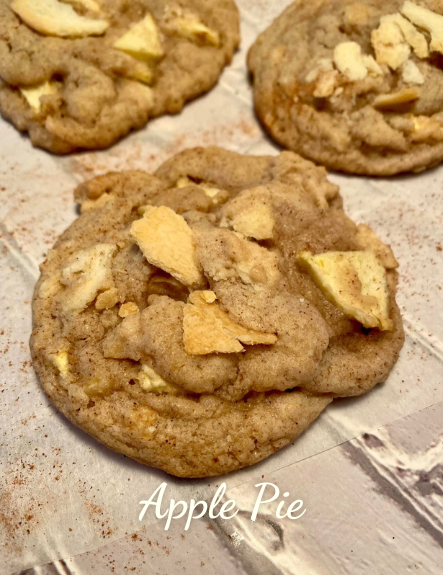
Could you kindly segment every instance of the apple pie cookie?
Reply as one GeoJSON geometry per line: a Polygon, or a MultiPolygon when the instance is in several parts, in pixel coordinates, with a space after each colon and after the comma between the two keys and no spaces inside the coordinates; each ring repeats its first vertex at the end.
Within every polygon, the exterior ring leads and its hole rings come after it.
{"type": "Polygon", "coordinates": [[[254,78],[255,104],[258,116],[269,134],[283,146],[332,169],[351,173],[386,176],[409,171],[418,172],[440,163],[443,158],[443,5],[441,1],[379,0],[314,0],[307,2],[297,0],[259,37],[249,53],[249,67],[254,78]]]}
{"type": "Polygon", "coordinates": [[[238,12],[233,0],[97,0],[0,0],[0,112],[21,131],[28,132],[34,145],[60,154],[82,149],[98,149],[110,146],[133,129],[141,128],[153,117],[168,113],[178,113],[187,101],[204,93],[215,85],[222,70],[230,61],[239,43],[239,25],[238,12]]]}
{"type": "Polygon", "coordinates": [[[189,150],[166,162],[154,176],[143,172],[110,173],[83,184],[75,191],[82,213],[49,252],[36,288],[33,304],[34,325],[31,346],[35,368],[50,399],[73,422],[116,451],[178,476],[201,477],[221,474],[256,463],[295,440],[335,398],[360,395],[388,377],[403,344],[402,322],[395,300],[398,265],[391,250],[365,225],[356,226],[344,213],[338,188],[327,180],[325,170],[288,151],[276,157],[243,156],[216,148],[189,150]]]}

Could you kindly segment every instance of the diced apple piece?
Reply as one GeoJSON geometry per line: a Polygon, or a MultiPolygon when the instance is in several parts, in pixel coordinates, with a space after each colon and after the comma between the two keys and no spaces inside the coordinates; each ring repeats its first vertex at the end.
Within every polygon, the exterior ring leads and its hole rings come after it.
{"type": "Polygon", "coordinates": [[[425,8],[417,5],[410,1],[406,1],[401,9],[401,13],[416,26],[425,30],[431,34],[431,40],[430,49],[443,54],[443,16],[425,8]]]}
{"type": "Polygon", "coordinates": [[[193,355],[204,355],[214,353],[237,353],[245,350],[240,342],[248,345],[273,345],[277,340],[275,334],[264,333],[244,327],[234,322],[225,311],[223,311],[216,302],[216,294],[208,290],[193,292],[189,298],[189,303],[185,305],[183,322],[184,334],[184,345],[187,353],[193,355]]]}
{"type": "Polygon", "coordinates": [[[131,234],[150,264],[162,269],[187,286],[197,286],[203,282],[203,277],[196,264],[195,255],[196,249],[192,231],[182,216],[178,215],[171,209],[165,206],[159,207],[146,206],[143,218],[134,222],[131,228],[131,234]]]}
{"type": "Polygon", "coordinates": [[[109,26],[109,22],[105,20],[93,19],[78,14],[71,5],[62,3],[57,0],[14,0],[11,5],[12,10],[30,27],[39,32],[45,35],[51,35],[61,37],[81,37],[93,35],[103,35],[109,26]]]}
{"type": "Polygon", "coordinates": [[[217,47],[220,43],[220,38],[219,34],[202,23],[195,18],[175,18],[170,24],[177,34],[192,41],[204,43],[217,47]]]}
{"type": "Polygon", "coordinates": [[[113,244],[98,244],[89,248],[80,251],[74,254],[69,264],[62,270],[61,283],[65,285],[66,289],[62,296],[62,307],[67,312],[82,312],[91,302],[95,300],[99,292],[109,290],[114,287],[111,267],[113,257],[117,251],[117,246],[113,244]]]}
{"type": "Polygon", "coordinates": [[[374,107],[379,108],[390,108],[413,102],[420,98],[420,91],[416,88],[406,88],[391,94],[385,94],[377,96],[374,101],[374,107]]]}
{"type": "Polygon", "coordinates": [[[354,318],[367,328],[378,328],[382,330],[392,330],[392,322],[389,316],[389,293],[388,289],[386,271],[375,254],[369,251],[359,251],[355,252],[329,252],[316,255],[306,252],[299,255],[299,262],[312,276],[319,287],[331,301],[346,314],[354,318]]]}
{"type": "Polygon", "coordinates": [[[152,59],[158,59],[164,57],[164,51],[161,42],[159,30],[152,15],[149,12],[142,20],[135,24],[121,37],[114,43],[114,48],[122,51],[137,59],[144,61],[148,61],[152,59]]]}
{"type": "Polygon", "coordinates": [[[33,87],[20,88],[20,92],[24,97],[27,101],[33,110],[38,113],[41,109],[41,103],[40,98],[44,96],[51,95],[57,93],[58,89],[57,83],[48,81],[33,87]]]}

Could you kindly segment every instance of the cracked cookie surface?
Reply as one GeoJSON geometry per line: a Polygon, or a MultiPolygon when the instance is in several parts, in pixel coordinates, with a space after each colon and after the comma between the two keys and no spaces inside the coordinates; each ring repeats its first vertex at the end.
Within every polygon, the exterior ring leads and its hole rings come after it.
{"type": "Polygon", "coordinates": [[[288,151],[276,157],[243,156],[217,148],[199,148],[176,155],[153,175],[142,172],[111,173],[84,183],[75,192],[83,213],[59,239],[42,266],[33,301],[34,328],[31,343],[34,365],[47,395],[70,420],[113,449],[178,476],[201,477],[222,474],[260,461],[288,444],[305,431],[334,398],[359,395],[386,379],[403,344],[402,322],[395,302],[397,263],[391,251],[367,226],[354,224],[344,213],[338,188],[327,180],[325,170],[288,151]]]}
{"type": "Polygon", "coordinates": [[[415,2],[400,0],[364,0],[358,3],[353,0],[314,0],[308,3],[297,0],[258,38],[249,53],[249,67],[254,79],[254,94],[256,111],[264,127],[275,140],[285,147],[331,169],[360,174],[385,176],[410,171],[418,172],[436,165],[443,160],[443,10],[441,2],[430,0],[415,2]]]}
{"type": "Polygon", "coordinates": [[[178,113],[188,101],[208,91],[215,85],[222,70],[230,61],[239,43],[239,22],[237,9],[233,0],[97,0],[70,2],[63,0],[0,0],[0,112],[20,130],[29,133],[33,145],[61,154],[83,149],[99,149],[109,147],[132,130],[142,128],[151,118],[167,113],[178,113]]]}

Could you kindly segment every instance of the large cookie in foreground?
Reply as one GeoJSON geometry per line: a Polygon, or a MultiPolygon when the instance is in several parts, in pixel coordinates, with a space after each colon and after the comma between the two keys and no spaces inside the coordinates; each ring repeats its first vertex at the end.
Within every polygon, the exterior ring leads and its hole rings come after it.
{"type": "Polygon", "coordinates": [[[337,187],[328,181],[324,170],[288,151],[276,157],[247,157],[216,148],[188,150],[164,164],[154,176],[141,172],[111,173],[82,184],[75,193],[83,212],[49,252],[33,296],[34,328],[31,344],[34,364],[44,389],[56,406],[73,422],[116,451],[178,476],[199,477],[221,474],[256,463],[296,439],[335,397],[360,395],[386,379],[403,344],[402,322],[395,302],[397,263],[391,252],[366,225],[357,226],[345,216],[337,187]]]}
{"type": "Polygon", "coordinates": [[[443,4],[436,0],[424,0],[418,3],[401,0],[313,0],[307,3],[297,0],[259,37],[249,53],[249,67],[254,78],[255,104],[258,116],[270,135],[282,145],[332,169],[351,173],[383,176],[412,171],[420,171],[438,164],[443,158],[443,4]]]}
{"type": "Polygon", "coordinates": [[[152,118],[163,114],[179,112],[187,101],[204,93],[215,85],[224,66],[228,64],[239,43],[239,21],[238,12],[234,0],[88,0],[0,0],[0,112],[19,129],[29,133],[33,144],[56,153],[68,153],[80,149],[98,149],[110,146],[133,129],[141,128],[152,118]]]}

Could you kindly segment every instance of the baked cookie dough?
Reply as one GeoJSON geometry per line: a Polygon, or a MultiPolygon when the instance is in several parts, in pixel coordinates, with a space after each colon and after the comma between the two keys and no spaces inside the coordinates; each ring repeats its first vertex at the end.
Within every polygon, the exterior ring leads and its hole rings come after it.
{"type": "Polygon", "coordinates": [[[249,65],[254,81],[256,111],[266,130],[281,145],[331,169],[359,174],[385,176],[405,172],[418,172],[438,164],[443,158],[443,3],[437,0],[408,1],[402,0],[314,0],[307,2],[297,0],[259,37],[249,53],[249,65]]]}
{"type": "Polygon", "coordinates": [[[154,176],[143,172],[110,173],[80,185],[75,194],[83,213],[59,239],[42,266],[33,301],[34,325],[31,346],[35,368],[50,399],[70,420],[114,450],[180,477],[201,477],[222,474],[258,462],[295,440],[335,398],[360,395],[386,379],[403,345],[403,327],[395,299],[398,265],[391,251],[366,225],[356,225],[345,216],[337,187],[326,179],[326,171],[288,151],[276,157],[243,156],[217,148],[186,150],[162,166],[154,176]]]}
{"type": "Polygon", "coordinates": [[[230,61],[239,43],[239,13],[233,0],[0,0],[0,112],[21,131],[28,132],[34,145],[61,154],[83,149],[99,149],[108,147],[134,129],[142,128],[151,118],[167,113],[178,113],[187,101],[211,89],[216,83],[222,70],[230,61]]]}

